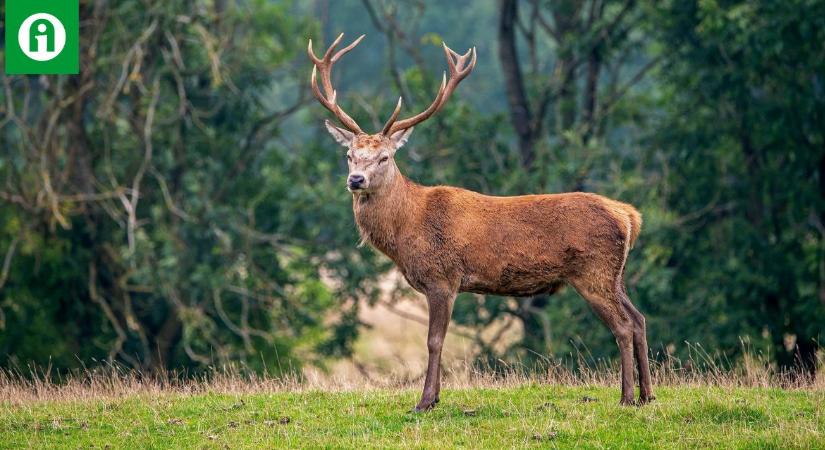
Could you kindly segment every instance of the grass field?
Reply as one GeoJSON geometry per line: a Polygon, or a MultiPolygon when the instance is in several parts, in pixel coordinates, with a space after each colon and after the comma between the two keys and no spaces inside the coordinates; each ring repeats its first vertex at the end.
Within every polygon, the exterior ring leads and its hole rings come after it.
{"type": "Polygon", "coordinates": [[[475,448],[518,447],[653,448],[825,448],[825,391],[766,388],[679,386],[658,387],[656,402],[642,408],[618,406],[618,387],[571,386],[531,383],[519,386],[448,389],[442,393],[442,403],[433,411],[415,414],[407,411],[417,400],[417,391],[388,389],[327,392],[318,391],[220,393],[216,392],[148,391],[112,397],[78,399],[22,400],[4,399],[0,411],[0,448],[150,448],[395,447],[435,448],[456,447],[475,448]]]}

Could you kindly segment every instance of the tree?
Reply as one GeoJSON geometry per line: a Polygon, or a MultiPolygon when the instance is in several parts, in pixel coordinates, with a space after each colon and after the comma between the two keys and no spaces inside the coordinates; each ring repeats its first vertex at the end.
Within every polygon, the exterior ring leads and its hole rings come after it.
{"type": "Polygon", "coordinates": [[[823,229],[825,162],[825,99],[822,88],[825,65],[824,28],[825,1],[795,1],[727,2],[705,1],[699,2],[664,2],[657,17],[661,38],[670,56],[663,82],[669,87],[662,103],[667,114],[656,133],[655,146],[668,150],[665,198],[671,210],[681,218],[668,235],[673,250],[666,263],[675,270],[671,296],[680,300],[663,308],[673,314],[682,310],[690,317],[676,327],[685,336],[734,352],[741,337],[772,354],[781,367],[801,366],[813,372],[825,322],[825,235],[823,229]]]}
{"type": "Polygon", "coordinates": [[[357,322],[355,296],[375,292],[361,282],[370,275],[351,262],[365,257],[345,244],[353,234],[348,207],[332,201],[341,191],[335,181],[336,158],[316,145],[304,145],[299,152],[279,136],[282,124],[304,108],[307,90],[290,71],[293,58],[304,58],[305,37],[314,28],[310,19],[293,17],[288,7],[264,2],[81,2],[81,68],[78,76],[3,76],[0,170],[2,176],[0,246],[5,252],[0,295],[0,365],[48,364],[58,371],[109,359],[141,369],[202,368],[215,364],[238,363],[276,373],[349,352],[357,322]],[[321,280],[323,274],[338,281],[334,286],[321,280]],[[301,174],[300,183],[288,174],[301,174]]]}

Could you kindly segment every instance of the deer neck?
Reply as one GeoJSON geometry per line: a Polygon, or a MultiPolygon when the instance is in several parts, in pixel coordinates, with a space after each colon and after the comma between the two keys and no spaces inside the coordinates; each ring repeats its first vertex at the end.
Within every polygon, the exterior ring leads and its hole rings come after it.
{"type": "Polygon", "coordinates": [[[361,238],[361,245],[368,243],[394,260],[397,256],[402,231],[411,223],[415,210],[415,191],[421,187],[405,177],[397,169],[390,185],[376,192],[367,194],[353,194],[353,208],[355,219],[361,238]]]}

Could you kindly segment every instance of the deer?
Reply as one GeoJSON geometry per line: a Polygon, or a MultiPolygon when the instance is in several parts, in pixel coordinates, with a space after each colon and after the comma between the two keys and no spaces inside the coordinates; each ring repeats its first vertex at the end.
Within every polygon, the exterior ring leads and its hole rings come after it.
{"type": "Polygon", "coordinates": [[[331,75],[332,66],[362,41],[364,35],[336,52],[343,36],[342,32],[320,58],[315,55],[311,38],[306,51],[313,64],[310,85],[316,99],[339,120],[340,126],[325,119],[325,127],[337,143],[345,147],[349,170],[345,186],[351,194],[354,217],[361,240],[390,258],[412,288],[425,296],[428,305],[427,364],[422,394],[413,412],[431,410],[440,400],[442,349],[458,292],[518,297],[552,294],[565,285],[572,286],[613,333],[620,352],[621,405],[642,405],[654,400],[649,367],[645,318],[630,300],[624,282],[625,262],[641,230],[642,215],[631,205],[591,193],[580,192],[513,196],[489,196],[454,186],[421,186],[401,174],[394,157],[409,139],[414,128],[441,110],[460,82],[471,73],[476,63],[476,47],[460,55],[443,43],[449,74],[444,72],[434,100],[424,111],[399,121],[402,97],[380,132],[369,135],[339,106],[331,75]],[[639,376],[639,401],[634,401],[634,359],[639,376]]]}

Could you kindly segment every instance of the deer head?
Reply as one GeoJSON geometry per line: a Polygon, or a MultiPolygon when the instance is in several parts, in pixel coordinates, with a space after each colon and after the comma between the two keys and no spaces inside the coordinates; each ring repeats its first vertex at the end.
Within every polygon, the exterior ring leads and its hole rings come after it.
{"type": "Polygon", "coordinates": [[[347,189],[354,193],[373,193],[390,184],[398,172],[394,159],[395,152],[406,143],[415,125],[424,121],[441,109],[457,86],[474,68],[476,61],[476,48],[471,48],[463,55],[459,55],[444,44],[443,47],[449,68],[449,79],[444,72],[441,84],[434,100],[429,107],[417,115],[397,121],[402,105],[402,98],[399,97],[395,110],[380,132],[373,134],[366,134],[358,125],[337,103],[337,94],[332,85],[331,78],[331,68],[342,56],[350,51],[363,39],[363,35],[334,54],[333,52],[344,36],[342,32],[328,49],[322,58],[318,58],[313,52],[311,38],[308,47],[308,54],[314,65],[312,70],[311,83],[313,93],[320,103],[335,115],[342,127],[325,120],[326,127],[337,142],[348,149],[347,154],[349,170],[347,181],[347,189]],[[318,71],[321,76],[322,93],[317,81],[318,71]]]}

